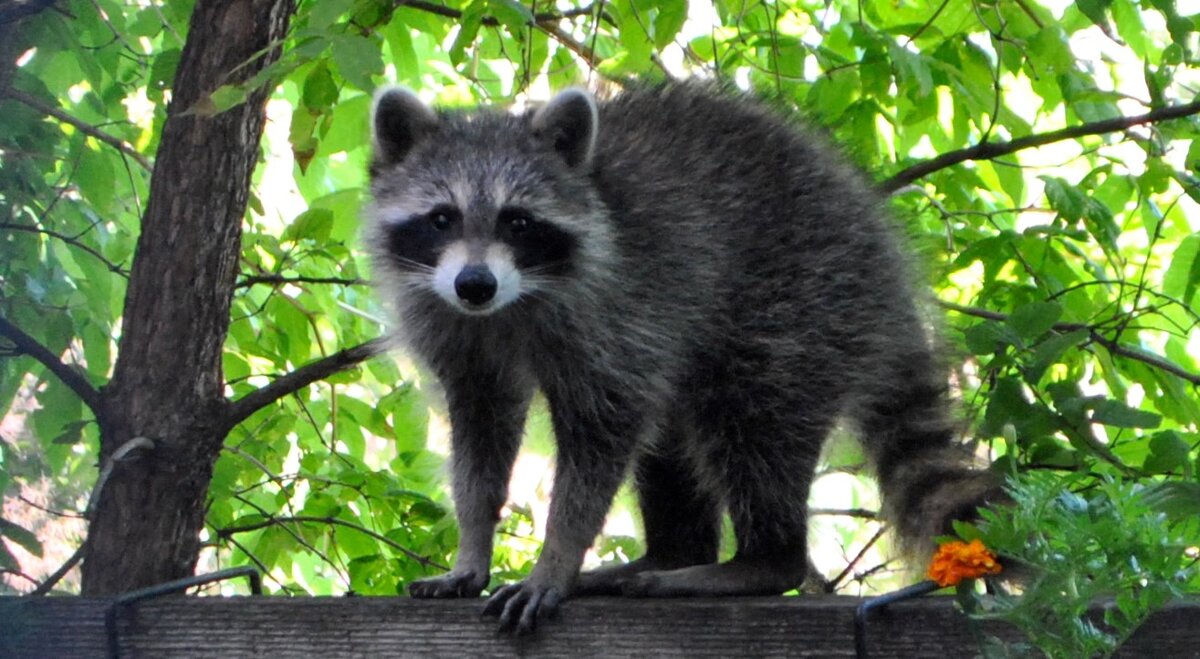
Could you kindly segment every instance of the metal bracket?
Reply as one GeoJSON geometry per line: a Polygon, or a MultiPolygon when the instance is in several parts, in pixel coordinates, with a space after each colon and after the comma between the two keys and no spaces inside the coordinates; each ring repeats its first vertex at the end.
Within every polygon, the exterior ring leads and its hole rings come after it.
{"type": "Polygon", "coordinates": [[[924,581],[887,594],[867,600],[856,609],[854,625],[856,659],[868,659],[867,640],[867,630],[868,616],[872,610],[883,608],[889,604],[921,596],[939,589],[938,585],[932,581],[924,581]]]}
{"type": "Polygon", "coordinates": [[[251,593],[255,595],[262,595],[262,583],[260,574],[254,567],[242,566],[167,582],[145,588],[127,592],[116,597],[105,613],[105,626],[107,638],[108,656],[114,659],[119,659],[120,652],[117,623],[119,614],[124,607],[137,602],[183,591],[192,587],[246,576],[249,580],[251,593]]]}

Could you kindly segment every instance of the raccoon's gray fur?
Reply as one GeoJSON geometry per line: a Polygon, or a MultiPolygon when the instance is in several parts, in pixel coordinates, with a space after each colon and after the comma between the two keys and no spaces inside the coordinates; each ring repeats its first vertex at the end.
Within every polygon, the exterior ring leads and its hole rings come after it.
{"type": "Polygon", "coordinates": [[[882,486],[886,510],[904,537],[927,540],[994,494],[996,485],[957,451],[945,403],[945,380],[915,298],[908,266],[873,191],[834,151],[796,125],[748,98],[696,83],[635,89],[599,104],[583,90],[565,90],[543,107],[518,117],[496,111],[434,112],[406,90],[391,88],[375,96],[370,241],[382,295],[395,307],[403,343],[441,380],[452,425],[453,492],[461,531],[460,554],[451,573],[411,584],[413,597],[476,597],[488,583],[493,536],[532,394],[540,388],[548,403],[559,448],[545,546],[529,579],[496,591],[484,611],[501,615],[501,627],[525,632],[567,595],[615,592],[647,596],[768,594],[796,588],[806,573],[806,502],[822,443],[840,419],[857,428],[882,486]],[[597,536],[619,483],[633,471],[644,517],[647,553],[629,565],[579,575],[583,554],[597,536]],[[730,513],[738,539],[735,558],[716,565],[721,512],[730,513]]]}

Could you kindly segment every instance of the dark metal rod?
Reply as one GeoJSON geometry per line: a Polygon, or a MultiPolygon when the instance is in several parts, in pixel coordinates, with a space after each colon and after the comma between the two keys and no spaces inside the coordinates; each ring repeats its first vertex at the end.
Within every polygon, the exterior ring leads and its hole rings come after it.
{"type": "Polygon", "coordinates": [[[934,581],[924,581],[866,601],[857,607],[855,615],[854,627],[856,658],[861,659],[868,659],[867,640],[866,636],[868,617],[871,611],[899,601],[915,598],[937,590],[940,588],[934,581]]]}
{"type": "Polygon", "coordinates": [[[241,566],[167,582],[148,587],[127,592],[116,597],[105,613],[105,624],[108,646],[108,654],[113,659],[119,659],[120,651],[117,624],[118,616],[121,608],[135,602],[183,591],[195,586],[247,576],[249,580],[251,593],[255,595],[262,595],[262,585],[261,576],[256,568],[249,566],[241,566]]]}

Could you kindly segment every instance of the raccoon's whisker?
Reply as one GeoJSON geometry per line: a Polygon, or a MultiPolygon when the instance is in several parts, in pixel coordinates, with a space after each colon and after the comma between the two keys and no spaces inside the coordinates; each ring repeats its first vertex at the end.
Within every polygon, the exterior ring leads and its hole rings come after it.
{"type": "Polygon", "coordinates": [[[563,262],[553,262],[551,263],[542,264],[526,269],[523,274],[527,276],[546,276],[551,279],[566,279],[564,277],[553,275],[546,275],[545,273],[561,268],[566,264],[563,262]]]}
{"type": "Polygon", "coordinates": [[[431,274],[435,272],[435,268],[426,264],[415,261],[407,258],[394,255],[391,255],[391,259],[397,264],[417,272],[431,274]]]}

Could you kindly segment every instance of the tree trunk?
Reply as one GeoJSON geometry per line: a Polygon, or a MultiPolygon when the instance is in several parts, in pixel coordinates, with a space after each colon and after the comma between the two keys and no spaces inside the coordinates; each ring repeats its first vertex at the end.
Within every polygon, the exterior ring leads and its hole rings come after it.
{"type": "Polygon", "coordinates": [[[186,115],[198,100],[221,85],[244,80],[279,58],[279,47],[240,69],[250,58],[284,38],[294,7],[292,0],[198,0],[172,90],[173,95],[157,156],[128,288],[114,377],[102,396],[100,464],[104,464],[121,445],[138,436],[152,440],[155,448],[117,461],[93,512],[82,572],[82,590],[84,595],[107,595],[190,575],[195,568],[211,470],[227,432],[221,358],[228,327],[231,297],[241,250],[241,231],[251,177],[258,155],[269,85],[250,94],[245,103],[216,116],[186,115]]]}

